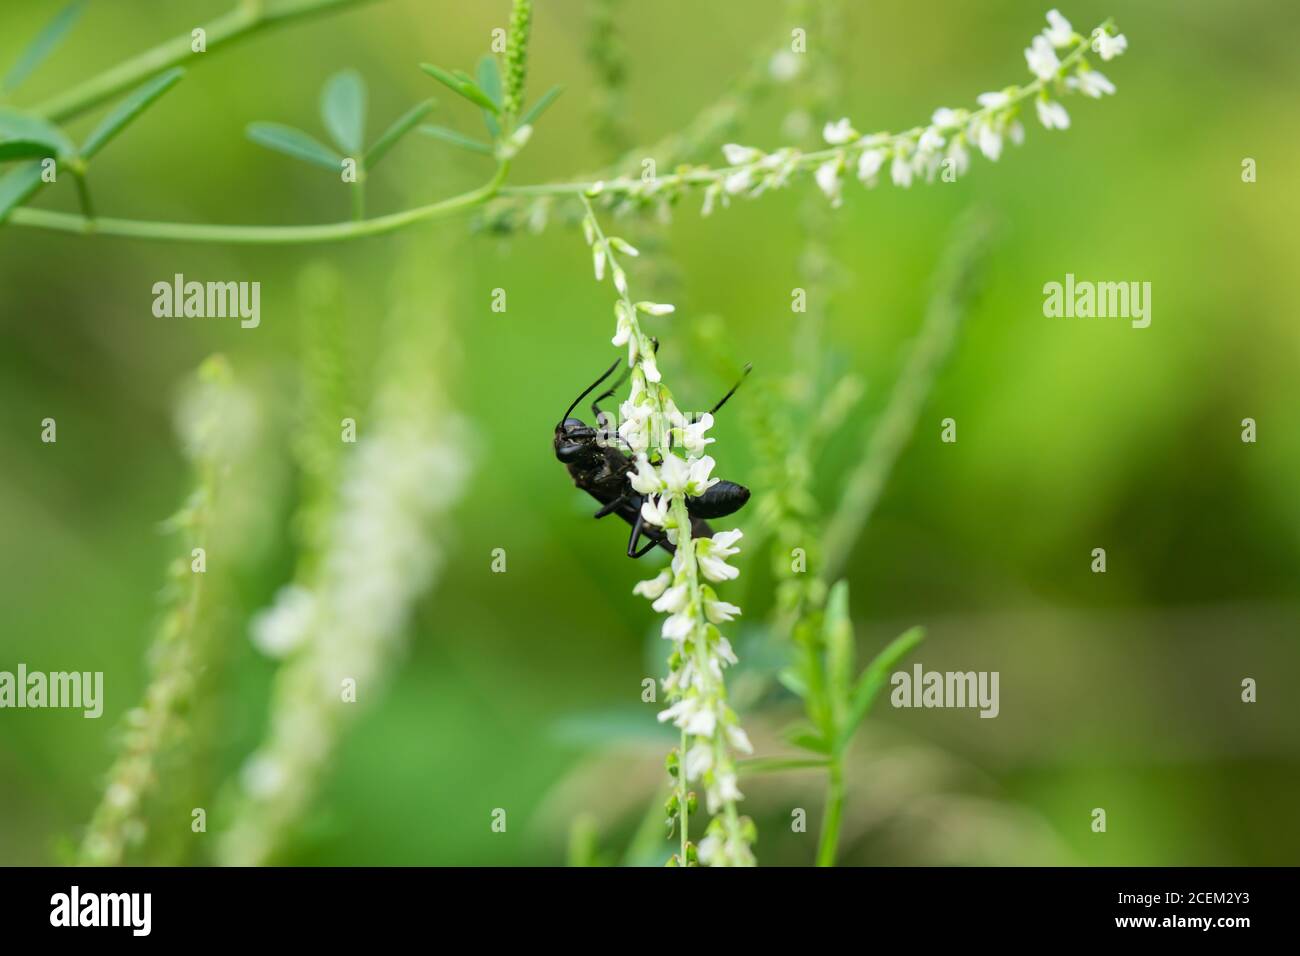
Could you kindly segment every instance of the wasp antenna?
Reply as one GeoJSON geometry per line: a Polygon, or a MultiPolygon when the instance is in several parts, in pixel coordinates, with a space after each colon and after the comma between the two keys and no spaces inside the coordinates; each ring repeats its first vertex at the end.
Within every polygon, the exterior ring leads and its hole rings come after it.
{"type": "Polygon", "coordinates": [[[710,411],[709,414],[714,414],[720,409],[737,390],[752,370],[752,363],[747,363],[740,378],[736,383],[710,411]]]}
{"type": "Polygon", "coordinates": [[[617,359],[598,379],[589,386],[574,400],[560,420],[560,425],[565,421],[581,401],[606,379],[619,365],[622,359],[617,359]]]}
{"type": "Polygon", "coordinates": [[[596,405],[605,399],[613,396],[626,380],[630,374],[632,366],[625,366],[623,371],[611,386],[604,391],[593,400],[593,405],[596,405]]]}

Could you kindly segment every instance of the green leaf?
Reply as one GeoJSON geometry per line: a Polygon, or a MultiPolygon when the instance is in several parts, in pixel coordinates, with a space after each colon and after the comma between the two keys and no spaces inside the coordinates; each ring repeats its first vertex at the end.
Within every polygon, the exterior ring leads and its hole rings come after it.
{"type": "Polygon", "coordinates": [[[185,75],[182,68],[172,68],[148,81],[126,96],[97,126],[82,146],[81,154],[84,159],[89,159],[117,135],[138,116],[185,75]]]}
{"type": "Polygon", "coordinates": [[[373,168],[393,146],[412,130],[419,121],[433,109],[436,101],[428,99],[412,107],[387,129],[365,154],[364,165],[367,169],[373,168]]]}
{"type": "Polygon", "coordinates": [[[320,107],[323,121],[335,143],[349,157],[360,157],[364,146],[367,103],[367,92],[363,77],[355,70],[345,70],[334,75],[328,80],[322,92],[320,107]]]}
{"type": "Polygon", "coordinates": [[[454,74],[428,63],[422,63],[419,68],[458,94],[479,106],[494,113],[499,113],[500,109],[467,74],[459,70],[454,74]]]}
{"type": "Polygon", "coordinates": [[[50,157],[65,159],[76,155],[76,146],[61,129],[40,117],[7,107],[0,107],[0,161],[50,157]]]}
{"type": "Polygon", "coordinates": [[[301,160],[319,165],[337,172],[341,169],[343,157],[305,132],[283,124],[266,122],[259,122],[248,125],[247,136],[258,144],[301,160]]]}
{"type": "Polygon", "coordinates": [[[74,0],[60,11],[24,50],[5,77],[0,87],[6,95],[14,90],[51,54],[77,21],[85,7],[85,0],[74,0]]]}
{"type": "Polygon", "coordinates": [[[485,54],[479,61],[477,68],[477,83],[484,93],[500,108],[502,103],[502,91],[499,67],[496,57],[490,54],[485,54]]]}
{"type": "Polygon", "coordinates": [[[42,165],[39,161],[16,167],[0,178],[0,223],[4,222],[12,210],[27,201],[43,184],[41,177],[42,165]]]}
{"type": "Polygon", "coordinates": [[[826,650],[827,685],[835,728],[840,729],[848,712],[850,686],[855,668],[855,651],[853,627],[849,612],[849,594],[847,581],[841,580],[833,586],[829,594],[823,619],[822,642],[826,650]]]}
{"type": "Polygon", "coordinates": [[[832,754],[832,748],[829,742],[810,724],[804,721],[800,721],[788,729],[783,735],[788,742],[796,746],[815,753],[827,755],[832,754]]]}
{"type": "Polygon", "coordinates": [[[850,741],[858,726],[865,717],[879,692],[889,680],[890,674],[900,661],[916,647],[925,637],[925,628],[917,626],[908,630],[888,644],[868,665],[860,677],[854,690],[852,705],[848,717],[835,742],[835,752],[842,752],[850,741]]]}
{"type": "Polygon", "coordinates": [[[489,54],[482,57],[479,61],[477,69],[477,81],[480,88],[497,107],[496,111],[484,110],[484,121],[491,137],[495,140],[500,137],[500,126],[495,114],[500,111],[502,102],[501,80],[497,59],[489,54]]]}
{"type": "Polygon", "coordinates": [[[420,127],[420,132],[464,149],[489,155],[494,154],[491,146],[455,131],[438,125],[425,125],[420,127]]]}
{"type": "Polygon", "coordinates": [[[802,675],[793,667],[787,667],[778,672],[777,677],[778,682],[797,697],[806,698],[808,693],[808,686],[802,675]]]}
{"type": "Polygon", "coordinates": [[[560,95],[563,91],[562,85],[556,85],[547,90],[522,116],[519,121],[519,126],[530,125],[538,119],[560,95]]]}
{"type": "Polygon", "coordinates": [[[827,756],[817,757],[782,757],[752,758],[739,761],[736,766],[737,773],[743,776],[748,775],[804,769],[817,769],[829,767],[831,762],[827,756]]]}

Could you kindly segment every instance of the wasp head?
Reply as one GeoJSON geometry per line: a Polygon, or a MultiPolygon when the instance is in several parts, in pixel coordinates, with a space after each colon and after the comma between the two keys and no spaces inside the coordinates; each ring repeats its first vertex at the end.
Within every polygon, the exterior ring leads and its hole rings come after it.
{"type": "Polygon", "coordinates": [[[601,460],[602,453],[597,442],[597,431],[577,418],[567,417],[556,426],[554,437],[554,448],[557,459],[567,464],[590,464],[601,460]]]}

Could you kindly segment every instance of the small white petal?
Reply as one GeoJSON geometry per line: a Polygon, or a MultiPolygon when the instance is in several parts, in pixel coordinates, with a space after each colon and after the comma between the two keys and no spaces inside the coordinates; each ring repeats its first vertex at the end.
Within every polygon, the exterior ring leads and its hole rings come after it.
{"type": "Polygon", "coordinates": [[[753,162],[762,156],[761,151],[750,147],[746,147],[732,143],[722,146],[725,159],[730,166],[742,166],[753,162]]]}
{"type": "Polygon", "coordinates": [[[1045,35],[1054,47],[1060,48],[1069,46],[1073,40],[1074,32],[1070,22],[1054,8],[1047,13],[1046,18],[1050,27],[1045,31],[1045,35]]]}
{"type": "Polygon", "coordinates": [[[845,117],[836,122],[826,124],[823,131],[823,136],[826,142],[831,145],[844,145],[858,138],[858,133],[854,130],[850,121],[845,117]]]}
{"type": "Polygon", "coordinates": [[[887,156],[886,150],[880,149],[871,149],[863,152],[859,160],[857,171],[858,179],[865,183],[869,182],[876,176],[883,165],[887,156]]]}
{"type": "Polygon", "coordinates": [[[666,569],[654,578],[640,582],[634,586],[633,593],[651,600],[657,599],[667,588],[673,579],[670,571],[666,569]]]}

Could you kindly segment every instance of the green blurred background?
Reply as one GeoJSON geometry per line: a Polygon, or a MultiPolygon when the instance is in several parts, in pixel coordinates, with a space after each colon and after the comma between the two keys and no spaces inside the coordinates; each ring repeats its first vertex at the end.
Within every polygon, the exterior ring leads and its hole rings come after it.
{"type": "MultiPolygon", "coordinates": [[[[951,185],[846,190],[833,248],[849,274],[825,337],[868,391],[817,471],[823,500],[831,503],[901,368],[953,221],[978,201],[1002,223],[984,289],[847,571],[864,654],[915,622],[931,632],[915,659],[930,669],[1001,671],[1001,716],[990,722],[969,711],[876,710],[852,766],[843,859],[863,863],[1293,864],[1300,860],[1300,728],[1294,691],[1300,668],[1300,329],[1295,320],[1296,233],[1300,16],[1285,3],[1078,1],[1061,8],[1080,31],[1114,15],[1130,51],[1104,68],[1120,92],[1103,102],[1069,98],[1072,129],[1048,133],[1030,119],[1026,144],[951,185]],[[1044,319],[1041,287],[1070,271],[1081,279],[1151,281],[1153,323],[1044,319]],[[957,419],[959,442],[940,444],[939,420],[957,419]],[[1089,573],[1092,548],[1107,548],[1108,573],[1089,573]],[[1241,678],[1258,680],[1258,703],[1239,702],[1241,678]],[[1240,442],[1242,418],[1258,421],[1258,443],[1240,442]],[[1108,812],[1106,835],[1089,830],[1093,807],[1108,812]],[[1258,161],[1258,183],[1241,182],[1242,158],[1258,161]]],[[[267,404],[270,428],[282,427],[300,353],[296,287],[304,266],[324,261],[344,276],[349,323],[365,356],[385,315],[394,262],[416,260],[457,340],[448,392],[474,427],[475,478],[454,516],[450,563],[414,617],[408,652],[383,696],[365,706],[286,862],[346,864],[561,863],[573,819],[591,820],[604,855],[615,859],[659,783],[665,743],[639,683],[663,668],[652,613],[629,589],[661,560],[627,561],[621,529],[597,523],[548,447],[557,414],[611,357],[611,291],[594,283],[580,233],[559,223],[540,235],[487,236],[456,219],[344,246],[271,249],[83,238],[13,226],[0,229],[0,668],[104,670],[108,704],[101,721],[62,711],[0,711],[0,864],[56,862],[95,808],[120,718],[142,694],[162,572],[176,544],[157,530],[190,485],[171,425],[178,386],[205,355],[220,350],[267,404]],[[174,275],[261,281],[263,324],[153,318],[150,287],[174,275]],[[39,443],[40,420],[58,419],[58,445],[39,443]],[[492,548],[509,553],[508,574],[489,573],[492,548]],[[488,828],[496,807],[511,814],[505,835],[488,828]],[[489,309],[496,287],[509,290],[507,313],[489,309]]],[[[367,77],[372,131],[422,97],[439,97],[433,120],[478,135],[478,117],[414,68],[421,61],[471,68],[508,5],[389,0],[266,34],[203,62],[95,162],[91,180],[104,215],[204,222],[298,223],[346,218],[348,201],[334,178],[252,145],[242,131],[254,119],[295,123],[319,135],[317,91],[332,72],[354,66],[367,77]]],[[[684,407],[703,405],[730,384],[715,363],[692,357],[690,325],[716,315],[718,346],[761,378],[788,370],[806,182],[702,220],[693,201],[681,208],[657,252],[675,266],[662,366],[684,407]]],[[[847,5],[843,112],[862,129],[901,128],[1027,75],[1022,53],[1046,6],[1011,0],[926,6],[894,0],[847,5]]],[[[629,73],[626,120],[638,141],[652,142],[683,125],[794,24],[781,0],[705,3],[622,4],[629,73]]],[[[224,621],[230,673],[211,774],[233,773],[261,735],[273,666],[247,642],[247,619],[291,577],[293,487],[283,441],[266,442],[263,482],[242,492],[262,509],[224,621]]],[[[529,87],[567,86],[510,175],[514,184],[567,179],[603,164],[590,130],[584,2],[553,0],[536,5],[529,87]]],[[[100,2],[17,100],[32,103],[227,8],[222,2],[100,2]]],[[[457,193],[486,178],[491,163],[414,134],[372,180],[370,210],[383,212],[457,193]]],[[[790,773],[747,783],[761,863],[809,863],[822,799],[816,774],[790,773]],[[809,809],[809,834],[790,833],[792,807],[809,809]]],[[[0,17],[0,62],[8,63],[58,5],[6,3],[0,17]]],[[[753,461],[739,409],[717,426],[719,473],[743,482],[753,461]]],[[[778,146],[789,103],[774,95],[736,133],[742,143],[778,146]]],[[[763,752],[779,753],[780,704],[748,719],[763,752]]],[[[750,554],[734,592],[757,624],[766,596],[744,586],[762,560],[750,554]]],[[[74,211],[72,186],[60,183],[35,205],[74,211]]]]}

